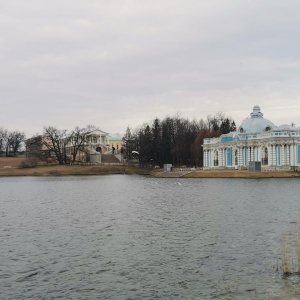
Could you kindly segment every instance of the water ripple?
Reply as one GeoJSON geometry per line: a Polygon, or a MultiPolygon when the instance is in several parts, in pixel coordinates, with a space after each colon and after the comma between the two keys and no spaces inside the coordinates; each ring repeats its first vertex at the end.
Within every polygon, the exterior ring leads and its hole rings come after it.
{"type": "Polygon", "coordinates": [[[288,226],[294,226],[300,215],[300,205],[298,198],[300,187],[298,181],[292,179],[250,180],[225,179],[154,179],[143,176],[115,176],[24,178],[0,178],[0,240],[1,244],[0,261],[0,281],[1,299],[187,299],[296,299],[300,293],[299,276],[294,276],[284,280],[274,267],[280,257],[280,242],[282,231],[288,226]]]}

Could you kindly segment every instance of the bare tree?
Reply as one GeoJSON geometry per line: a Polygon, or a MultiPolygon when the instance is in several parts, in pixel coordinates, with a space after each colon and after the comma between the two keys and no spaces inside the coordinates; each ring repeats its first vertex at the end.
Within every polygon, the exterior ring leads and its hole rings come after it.
{"type": "Polygon", "coordinates": [[[79,151],[79,150],[83,150],[83,148],[86,143],[87,139],[87,134],[91,131],[87,128],[81,128],[77,126],[73,131],[70,136],[70,138],[69,138],[72,150],[72,161],[74,162],[79,151]]]}
{"type": "Polygon", "coordinates": [[[25,139],[25,133],[18,131],[9,131],[3,128],[0,128],[0,153],[4,152],[6,156],[9,156],[12,151],[14,156],[16,156],[17,152],[20,148],[25,139]]]}
{"type": "Polygon", "coordinates": [[[67,144],[69,143],[70,137],[67,132],[67,130],[59,130],[53,126],[44,127],[43,145],[47,148],[49,152],[53,152],[57,159],[59,164],[65,164],[67,161],[67,155],[66,150],[67,144]]]}
{"type": "Polygon", "coordinates": [[[25,139],[25,133],[23,132],[17,131],[13,131],[15,132],[10,132],[9,137],[9,146],[10,150],[12,150],[14,156],[16,156],[17,151],[19,150],[21,146],[25,139]]]}
{"type": "Polygon", "coordinates": [[[0,154],[5,150],[5,146],[7,142],[7,138],[8,132],[6,129],[2,128],[0,128],[0,154]]]}
{"type": "Polygon", "coordinates": [[[230,117],[226,117],[224,113],[220,112],[219,112],[214,116],[210,116],[210,114],[207,118],[207,121],[208,129],[217,132],[219,132],[220,136],[222,134],[225,134],[236,130],[236,126],[234,120],[230,117]]]}
{"type": "Polygon", "coordinates": [[[13,132],[7,132],[6,139],[4,139],[4,145],[5,155],[8,156],[9,156],[11,145],[11,143],[13,139],[13,134],[14,136],[13,132]]]}

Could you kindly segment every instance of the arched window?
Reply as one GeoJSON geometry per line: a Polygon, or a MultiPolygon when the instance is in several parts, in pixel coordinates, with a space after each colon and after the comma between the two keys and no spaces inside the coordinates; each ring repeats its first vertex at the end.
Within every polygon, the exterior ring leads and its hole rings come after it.
{"type": "Polygon", "coordinates": [[[235,164],[237,167],[238,163],[238,150],[235,150],[235,157],[234,155],[235,159],[235,164]]]}
{"type": "Polygon", "coordinates": [[[214,152],[214,166],[218,166],[218,152],[216,149],[214,152]]]}
{"type": "Polygon", "coordinates": [[[268,148],[266,147],[262,149],[262,165],[268,165],[268,148]]]}

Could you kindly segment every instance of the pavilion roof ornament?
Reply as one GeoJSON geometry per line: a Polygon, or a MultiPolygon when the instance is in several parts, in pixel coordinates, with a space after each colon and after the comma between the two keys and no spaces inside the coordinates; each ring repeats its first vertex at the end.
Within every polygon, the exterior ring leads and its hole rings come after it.
{"type": "Polygon", "coordinates": [[[256,104],[253,108],[253,112],[250,114],[251,118],[259,117],[263,117],[263,113],[261,113],[261,110],[259,106],[257,105],[256,104]]]}

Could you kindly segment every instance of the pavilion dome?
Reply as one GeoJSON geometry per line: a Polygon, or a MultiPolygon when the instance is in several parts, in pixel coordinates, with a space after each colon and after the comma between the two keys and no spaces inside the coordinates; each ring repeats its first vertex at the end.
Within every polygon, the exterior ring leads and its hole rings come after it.
{"type": "Polygon", "coordinates": [[[253,107],[253,111],[250,115],[250,118],[246,118],[241,124],[236,131],[240,134],[257,134],[268,131],[276,127],[272,122],[264,118],[260,108],[257,104],[253,107]]]}

